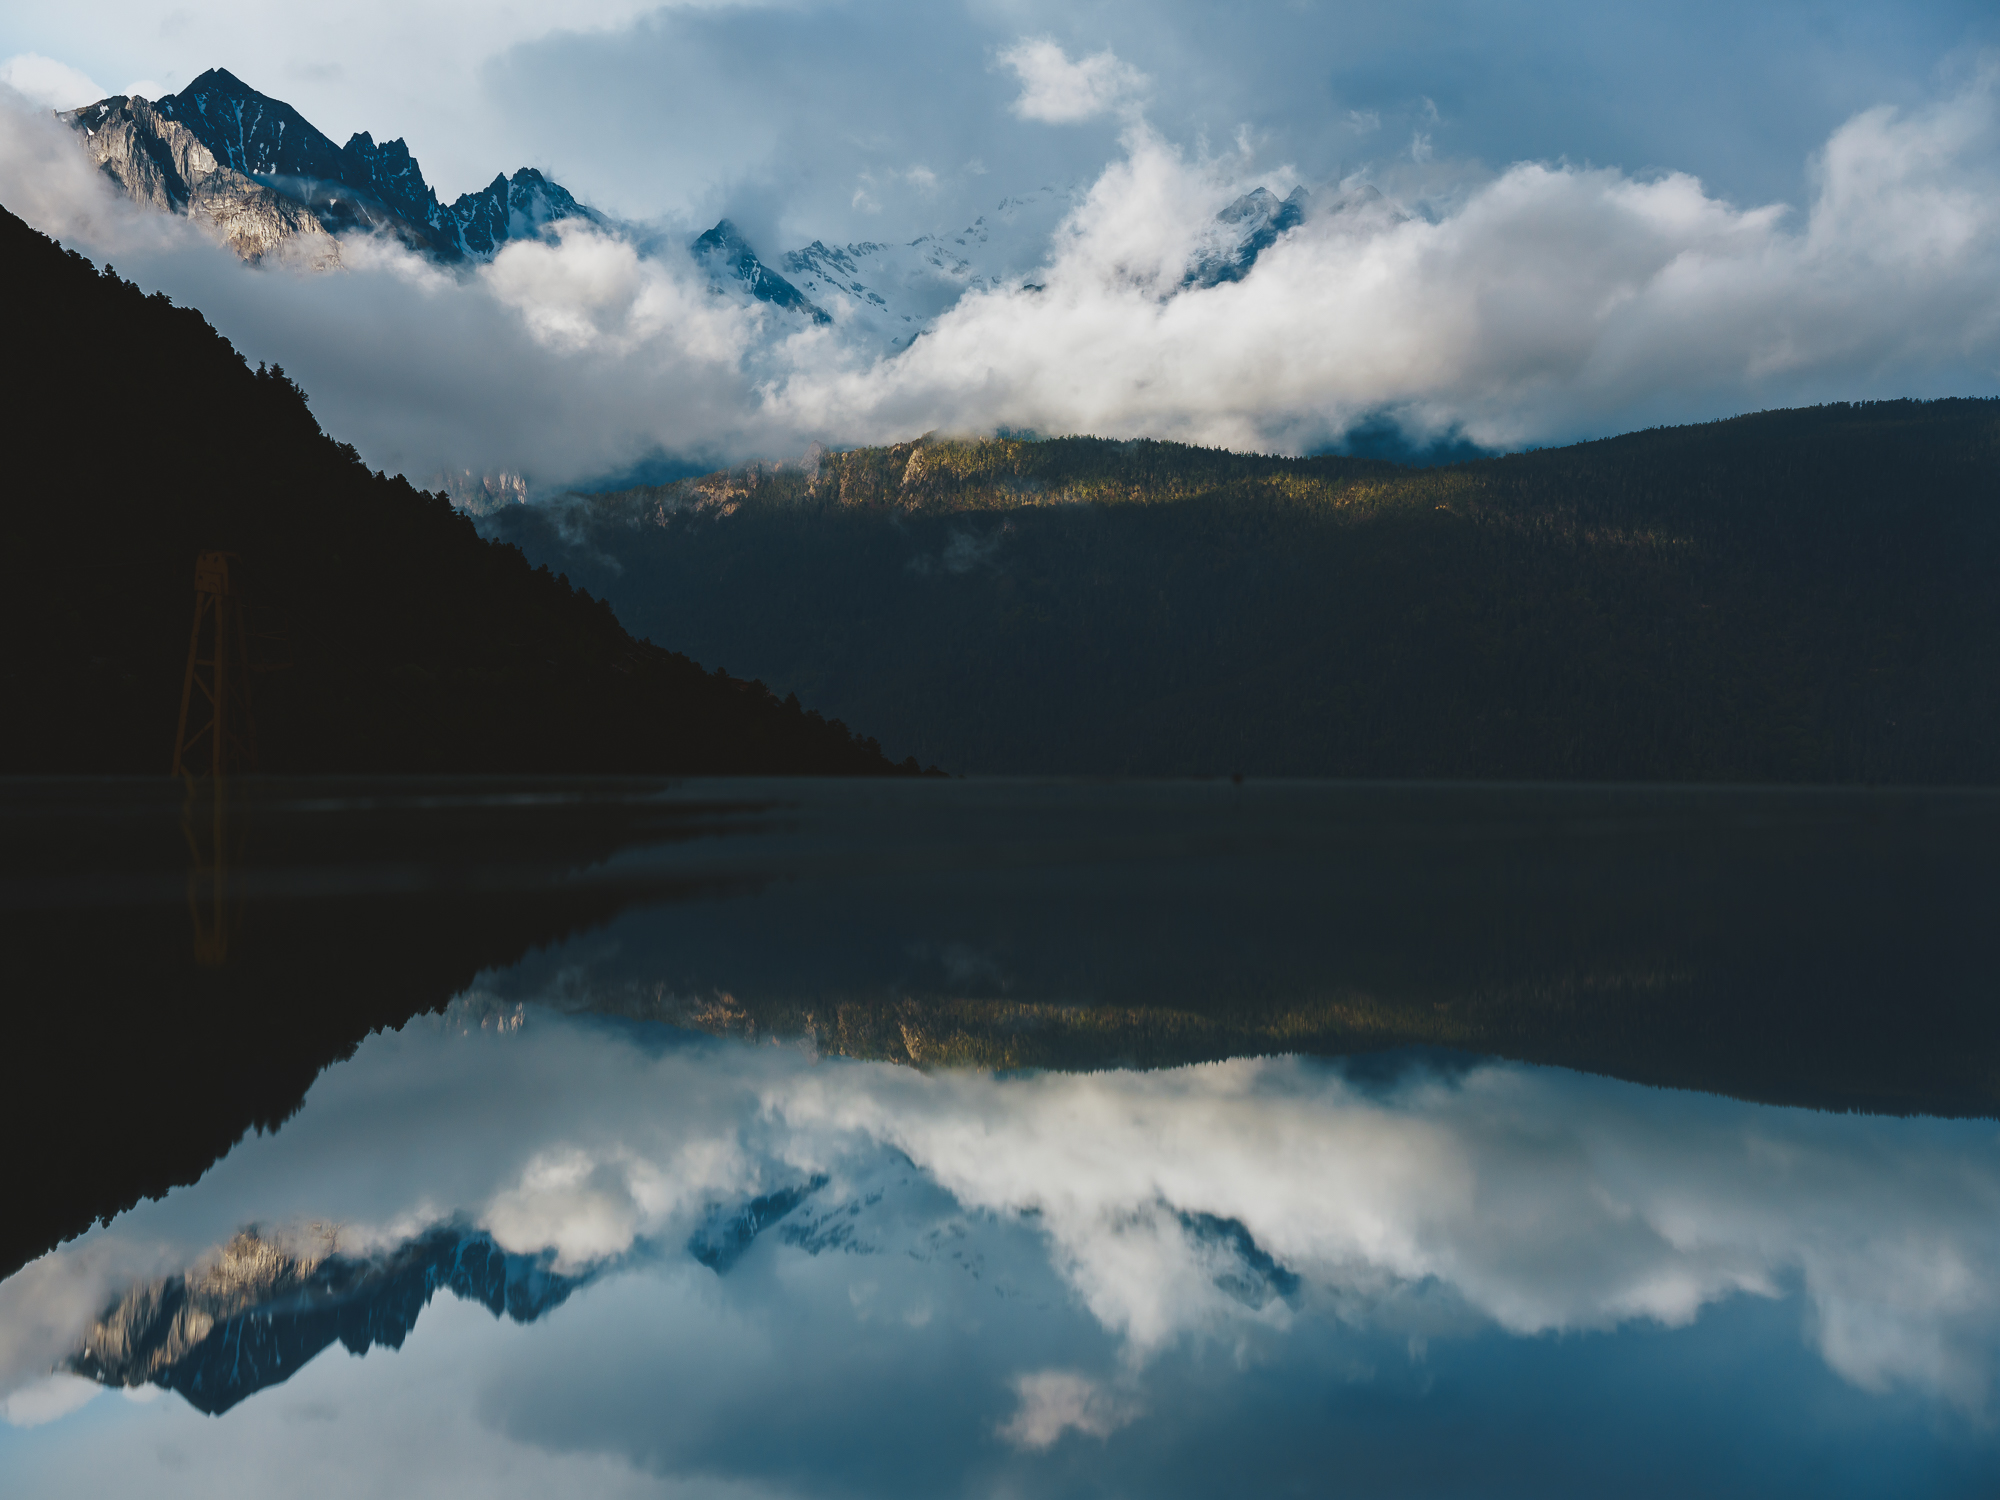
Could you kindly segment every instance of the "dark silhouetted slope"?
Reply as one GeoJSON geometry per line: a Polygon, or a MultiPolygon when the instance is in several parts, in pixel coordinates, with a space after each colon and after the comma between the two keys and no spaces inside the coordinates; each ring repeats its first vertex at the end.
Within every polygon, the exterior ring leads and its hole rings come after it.
{"type": "Polygon", "coordinates": [[[254,629],[268,633],[261,654],[293,665],[258,681],[257,723],[267,770],[864,773],[892,770],[874,746],[751,683],[704,672],[694,661],[629,637],[606,604],[480,537],[445,500],[372,473],[317,427],[302,392],[277,370],[255,371],[195,312],[142,292],[0,212],[0,263],[13,294],[14,383],[2,417],[11,482],[5,506],[11,648],[1,669],[10,712],[0,771],[166,772],[193,609],[193,562],[199,550],[240,554],[254,629]]]}
{"type": "Polygon", "coordinates": [[[719,883],[617,855],[710,837],[757,806],[670,796],[659,781],[610,778],[223,778],[221,797],[206,780],[186,790],[162,775],[144,779],[46,778],[0,784],[0,948],[9,962],[0,1023],[0,1133],[33,1146],[18,1153],[6,1177],[8,1212],[0,1218],[0,1277],[93,1222],[198,1177],[251,1128],[274,1129],[294,1111],[317,1075],[377,1028],[394,1028],[462,993],[481,971],[511,966],[531,950],[602,922],[628,904],[711,892],[719,883]]]}

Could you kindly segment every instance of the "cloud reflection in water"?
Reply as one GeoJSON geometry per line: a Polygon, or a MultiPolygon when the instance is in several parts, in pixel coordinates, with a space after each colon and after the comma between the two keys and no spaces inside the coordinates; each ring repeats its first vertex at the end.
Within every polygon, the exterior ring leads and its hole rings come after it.
{"type": "MultiPolygon", "coordinates": [[[[247,1488],[317,1402],[348,1432],[399,1432],[424,1411],[442,1448],[479,1447],[447,1487],[507,1491],[502,1450],[546,1488],[884,1494],[1115,1487],[1154,1492],[1297,1483],[1328,1461],[1448,1490],[1461,1463],[1618,1464],[1657,1447],[1662,1480],[1757,1476],[1732,1443],[1778,1467],[1839,1434],[1854,1452],[1829,1487],[1864,1487],[1874,1461],[1947,1480],[1990,1463],[2000,1241],[2000,1159],[1992,1123],[1881,1119],[1781,1110],[1502,1063],[1383,1076],[1297,1058],[1247,1059],[1163,1071],[1008,1076],[918,1071],[531,1011],[518,1031],[480,1031],[462,1009],[371,1040],[317,1083],[300,1114],[275,1135],[246,1141],[199,1184],[127,1214],[0,1285],[0,1376],[12,1421],[50,1420],[0,1438],[28,1493],[64,1493],[96,1465],[152,1468],[167,1441],[190,1463],[165,1489],[247,1488]],[[68,1412],[75,1386],[37,1381],[132,1282],[199,1265],[249,1224],[275,1239],[331,1225],[343,1254],[379,1255],[453,1220],[589,1284],[531,1327],[497,1324],[473,1304],[437,1299],[399,1354],[323,1357],[201,1430],[177,1401],[68,1412]]],[[[330,1446],[325,1471],[362,1487],[399,1461],[390,1438],[330,1446]]]]}

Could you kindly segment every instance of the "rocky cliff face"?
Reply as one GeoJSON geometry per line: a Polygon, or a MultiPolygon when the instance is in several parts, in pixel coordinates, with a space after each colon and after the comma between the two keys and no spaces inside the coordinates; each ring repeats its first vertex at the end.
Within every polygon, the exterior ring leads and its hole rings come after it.
{"type": "Polygon", "coordinates": [[[158,101],[159,112],[189,128],[227,166],[266,183],[313,211],[335,234],[353,231],[387,233],[411,248],[454,259],[458,251],[445,227],[446,215],[402,139],[377,144],[368,132],[357,133],[341,148],[286,103],[261,94],[225,70],[213,68],[181,90],[158,101]]]}
{"type": "Polygon", "coordinates": [[[107,1385],[156,1385],[177,1391],[204,1413],[221,1413],[263,1387],[282,1382],[336,1340],[357,1355],[376,1345],[399,1348],[429,1301],[441,1288],[519,1322],[533,1321],[566,1299],[582,1280],[550,1272],[544,1258],[507,1254],[487,1234],[446,1224],[378,1256],[341,1254],[330,1232],[283,1243],[247,1229],[195,1269],[132,1287],[99,1319],[67,1363],[68,1370],[107,1385]]]}
{"type": "Polygon", "coordinates": [[[427,492],[444,491],[459,509],[476,516],[485,516],[528,501],[529,488],[525,475],[510,471],[475,472],[467,469],[437,473],[425,486],[427,492]]]}
{"type": "Polygon", "coordinates": [[[252,263],[275,257],[327,270],[340,264],[338,244],[310,210],[218,160],[212,150],[184,126],[138,97],[117,96],[62,116],[83,137],[89,157],[133,198],[164,211],[182,213],[207,225],[224,243],[252,263]]]}
{"type": "Polygon", "coordinates": [[[261,94],[225,70],[213,69],[156,103],[120,95],[62,116],[85,136],[93,156],[134,198],[166,211],[185,213],[212,221],[225,241],[251,261],[276,253],[324,268],[339,264],[335,235],[353,232],[387,234],[414,250],[446,263],[490,259],[509,240],[543,235],[556,222],[600,217],[537,171],[525,169],[442,205],[402,139],[378,143],[365,131],[339,147],[288,104],[261,94]]]}

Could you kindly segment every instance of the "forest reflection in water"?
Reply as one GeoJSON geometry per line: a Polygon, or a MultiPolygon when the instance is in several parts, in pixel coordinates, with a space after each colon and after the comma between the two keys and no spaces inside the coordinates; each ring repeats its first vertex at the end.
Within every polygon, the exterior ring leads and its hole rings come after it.
{"type": "Polygon", "coordinates": [[[10,1421],[33,1424],[0,1439],[21,1494],[75,1493],[154,1469],[164,1444],[185,1464],[148,1482],[166,1494],[291,1487],[301,1432],[326,1488],[402,1487],[412,1466],[455,1493],[533,1480],[569,1492],[725,1477],[776,1493],[1191,1492],[1309,1486],[1336,1464],[1366,1492],[1518,1489],[1867,1494],[1892,1469],[1910,1494],[1990,1477],[2000,1313],[2000,1155],[1992,1122],[1886,1119],[1776,1108],[1505,1063],[1406,1053],[1370,1070],[1292,1057],[1074,1074],[922,1071],[468,998],[369,1042],[322,1078],[282,1131],[244,1142],[203,1179],[38,1261],[0,1287],[10,1421]],[[151,1381],[182,1393],[158,1404],[78,1403],[105,1384],[151,1381]]]}
{"type": "Polygon", "coordinates": [[[26,1494],[76,1494],[140,1472],[165,1492],[382,1488],[485,1493],[1203,1493],[1343,1487],[1358,1493],[1976,1493],[1997,1462],[1993,1378],[2000,1347],[2000,1062],[1991,1002],[1994,799],[1976,794],[998,784],[894,788],[764,784],[249,788],[227,955],[195,951],[171,809],[142,792],[79,841],[38,823],[56,879],[7,886],[20,931],[119,931],[127,941],[79,954],[60,1015],[23,1015],[22,1033],[75,1048],[103,1106],[64,1111],[78,1057],[42,1052],[41,1152],[18,1197],[95,1215],[172,1186],[0,1281],[0,1461],[26,1494]],[[151,1040],[206,1016],[208,1070],[147,1066],[151,1040]],[[118,1175],[132,1121],[146,1121],[154,1179],[118,1175]],[[150,977],[153,1030],[120,985],[150,977]],[[87,1400],[110,1387],[164,1401],[87,1400]]]}

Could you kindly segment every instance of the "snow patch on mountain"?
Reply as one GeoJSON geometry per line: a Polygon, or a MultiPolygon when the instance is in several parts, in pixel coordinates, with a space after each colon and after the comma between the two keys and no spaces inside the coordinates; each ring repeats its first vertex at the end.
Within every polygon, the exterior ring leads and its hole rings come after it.
{"type": "Polygon", "coordinates": [[[734,224],[727,217],[694,240],[689,252],[704,266],[719,289],[745,291],[751,298],[800,314],[816,324],[827,324],[833,320],[788,280],[762,262],[734,224]]]}
{"type": "Polygon", "coordinates": [[[1058,223],[1081,199],[1078,187],[1044,186],[1024,195],[1008,197],[956,233],[924,233],[906,242],[863,241],[831,246],[817,240],[782,257],[783,271],[808,295],[832,311],[835,324],[859,346],[890,351],[905,348],[965,294],[1023,285],[1046,260],[1050,239],[1058,223]]]}
{"type": "MultiPolygon", "coordinates": [[[[475,266],[493,260],[508,243],[552,240],[563,223],[581,221],[632,244],[642,255],[661,252],[676,237],[609,220],[533,167],[497,175],[485,188],[442,204],[403,139],[378,142],[365,130],[338,146],[288,104],[260,93],[224,69],[210,69],[179,92],[156,101],[109,99],[62,116],[85,138],[87,151],[130,195],[165,211],[201,215],[247,259],[260,259],[301,238],[318,246],[311,264],[339,264],[330,236],[383,235],[440,264],[475,266]]],[[[830,328],[854,350],[878,356],[904,350],[968,294],[1038,289],[1060,226],[1085,198],[1073,182],[1008,196],[956,232],[924,232],[908,240],[810,241],[767,262],[727,218],[683,245],[717,291],[785,313],[770,326],[779,338],[803,324],[830,328]]],[[[1243,278],[1263,252],[1305,221],[1309,198],[1301,187],[1282,200],[1261,185],[1227,205],[1203,231],[1180,290],[1200,290],[1243,278]]]]}
{"type": "Polygon", "coordinates": [[[1281,235],[1303,224],[1309,197],[1303,187],[1296,187],[1282,202],[1267,188],[1260,186],[1222,208],[1204,239],[1203,249],[1183,279],[1183,288],[1206,288],[1243,279],[1262,252],[1273,245],[1281,235]]]}

